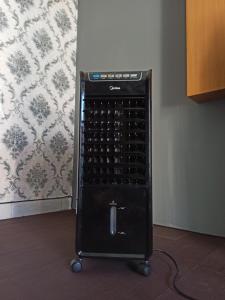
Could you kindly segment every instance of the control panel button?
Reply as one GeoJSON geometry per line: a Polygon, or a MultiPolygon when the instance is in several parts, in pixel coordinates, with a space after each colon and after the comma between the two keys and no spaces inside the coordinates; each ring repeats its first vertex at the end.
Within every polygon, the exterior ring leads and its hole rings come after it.
{"type": "Polygon", "coordinates": [[[130,78],[130,74],[128,73],[124,73],[123,76],[124,79],[129,79],[130,78]]]}
{"type": "Polygon", "coordinates": [[[103,73],[102,75],[101,73],[101,79],[107,79],[107,74],[103,73]]]}
{"type": "Polygon", "coordinates": [[[120,79],[122,79],[122,74],[121,73],[117,73],[116,75],[115,73],[115,78],[120,79]]]}
{"type": "Polygon", "coordinates": [[[133,73],[130,75],[131,79],[138,79],[138,74],[137,73],[133,73]]]}
{"type": "Polygon", "coordinates": [[[108,73],[108,79],[114,79],[115,75],[112,73],[108,73]]]}
{"type": "Polygon", "coordinates": [[[100,74],[98,73],[92,73],[91,76],[92,79],[96,80],[100,79],[100,74]]]}

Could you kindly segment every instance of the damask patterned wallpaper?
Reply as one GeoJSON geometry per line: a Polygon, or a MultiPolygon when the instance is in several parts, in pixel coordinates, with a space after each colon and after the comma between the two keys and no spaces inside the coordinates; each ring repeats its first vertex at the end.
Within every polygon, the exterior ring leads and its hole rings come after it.
{"type": "Polygon", "coordinates": [[[75,98],[77,16],[77,0],[1,0],[0,11],[0,202],[19,201],[26,199],[52,198],[71,194],[72,167],[73,153],[73,137],[75,98]]]}

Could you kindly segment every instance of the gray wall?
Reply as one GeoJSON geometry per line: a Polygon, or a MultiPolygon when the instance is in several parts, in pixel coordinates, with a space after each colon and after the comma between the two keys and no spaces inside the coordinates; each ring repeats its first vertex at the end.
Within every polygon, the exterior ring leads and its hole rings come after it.
{"type": "Polygon", "coordinates": [[[81,0],[79,6],[78,45],[78,70],[135,70],[152,68],[153,72],[153,185],[154,223],[206,233],[225,236],[225,101],[220,101],[198,105],[185,96],[186,82],[185,39],[185,0],[81,0]]]}

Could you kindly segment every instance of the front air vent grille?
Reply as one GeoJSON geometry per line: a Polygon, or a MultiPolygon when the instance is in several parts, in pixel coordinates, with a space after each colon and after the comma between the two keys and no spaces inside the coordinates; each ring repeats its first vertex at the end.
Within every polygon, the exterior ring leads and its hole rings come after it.
{"type": "Polygon", "coordinates": [[[145,185],[148,179],[147,176],[147,155],[148,151],[147,146],[148,142],[147,127],[148,114],[145,97],[98,97],[87,97],[82,100],[81,113],[81,158],[82,162],[81,179],[83,185],[145,185]]]}

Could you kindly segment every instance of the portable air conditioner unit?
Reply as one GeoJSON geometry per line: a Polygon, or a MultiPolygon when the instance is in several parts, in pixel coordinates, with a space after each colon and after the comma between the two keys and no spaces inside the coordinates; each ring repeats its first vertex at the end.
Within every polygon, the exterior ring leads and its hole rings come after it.
{"type": "Polygon", "coordinates": [[[80,72],[80,104],[78,188],[76,227],[76,250],[77,258],[72,260],[71,265],[73,272],[82,271],[82,258],[112,258],[128,260],[141,274],[148,275],[150,270],[149,259],[152,253],[152,167],[151,158],[152,154],[151,111],[151,71],[137,71],[133,72],[80,72]]]}

